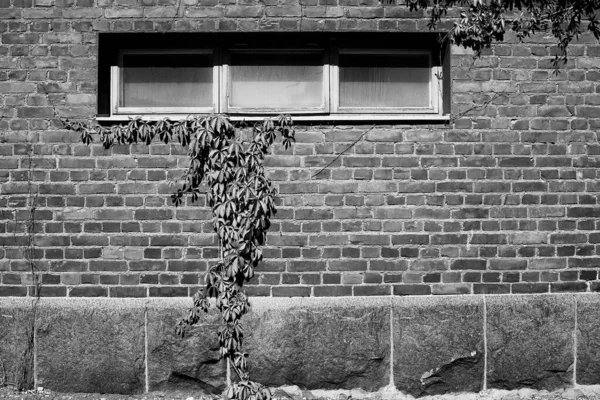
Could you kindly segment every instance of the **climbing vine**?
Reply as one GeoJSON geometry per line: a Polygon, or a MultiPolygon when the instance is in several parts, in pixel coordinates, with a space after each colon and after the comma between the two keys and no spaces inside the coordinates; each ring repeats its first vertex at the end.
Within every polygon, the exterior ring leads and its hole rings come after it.
{"type": "MultiPolygon", "coordinates": [[[[558,0],[404,0],[410,11],[426,11],[429,19],[428,28],[434,29],[447,18],[450,10],[460,7],[460,18],[452,19],[453,27],[447,32],[446,37],[456,44],[474,50],[478,57],[482,50],[490,47],[492,43],[504,41],[506,32],[512,31],[520,42],[539,32],[548,32],[552,35],[558,50],[554,57],[553,64],[556,70],[568,60],[567,50],[570,43],[577,39],[586,31],[592,34],[600,42],[600,23],[598,19],[600,7],[598,0],[574,0],[570,1],[558,0]]],[[[383,3],[400,3],[400,1],[382,0],[383,3]]]]}
{"type": "MultiPolygon", "coordinates": [[[[36,245],[38,194],[38,186],[34,184],[34,165],[33,161],[34,147],[32,143],[27,142],[26,147],[27,151],[26,166],[25,174],[27,186],[25,198],[16,202],[15,208],[12,212],[14,216],[13,225],[10,229],[14,233],[13,240],[8,241],[3,245],[19,245],[20,234],[25,233],[25,240],[23,245],[20,249],[30,274],[30,285],[27,292],[31,298],[30,309],[26,314],[23,321],[25,330],[25,345],[21,354],[8,362],[12,369],[7,371],[2,354],[0,354],[0,386],[13,386],[20,391],[35,388],[36,380],[34,369],[34,358],[35,336],[38,309],[42,287],[42,275],[37,261],[39,250],[36,245]]],[[[13,318],[8,314],[5,318],[13,318]]],[[[4,318],[0,315],[0,322],[4,318]]]]}
{"type": "Polygon", "coordinates": [[[208,117],[194,117],[179,121],[163,120],[153,123],[137,118],[131,119],[128,123],[102,127],[98,123],[62,120],[67,128],[80,134],[82,142],[89,145],[97,135],[104,148],[108,149],[117,144],[131,144],[144,143],[148,145],[156,138],[165,143],[177,142],[188,148],[189,166],[183,179],[183,184],[171,197],[175,206],[180,205],[187,194],[194,202],[202,195],[202,183],[207,185],[206,197],[213,214],[212,223],[222,249],[220,260],[210,267],[205,277],[205,287],[194,295],[192,307],[185,318],[179,321],[176,327],[177,333],[183,336],[186,327],[197,323],[213,304],[221,312],[222,324],[219,330],[220,356],[227,360],[239,379],[227,388],[227,397],[239,400],[261,400],[270,398],[269,390],[250,380],[247,365],[247,354],[242,351],[243,332],[240,320],[248,311],[250,306],[247,295],[243,292],[243,284],[254,276],[254,272],[263,257],[261,249],[265,242],[271,216],[276,212],[274,201],[277,191],[264,171],[264,160],[279,135],[285,150],[294,143],[294,129],[290,116],[281,116],[275,119],[268,119],[250,126],[244,123],[236,125],[225,116],[213,115],[208,117]]]}

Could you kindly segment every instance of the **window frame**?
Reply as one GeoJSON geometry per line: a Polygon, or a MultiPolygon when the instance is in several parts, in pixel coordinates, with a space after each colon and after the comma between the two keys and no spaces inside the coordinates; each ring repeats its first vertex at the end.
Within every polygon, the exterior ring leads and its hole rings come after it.
{"type": "Polygon", "coordinates": [[[157,48],[136,48],[132,46],[114,49],[118,52],[117,65],[110,65],[109,117],[97,116],[98,121],[110,121],[125,120],[131,117],[141,115],[150,120],[157,120],[162,118],[181,119],[193,114],[206,115],[214,113],[227,113],[233,119],[258,120],[266,117],[284,113],[293,115],[297,121],[331,121],[354,120],[358,121],[381,120],[447,121],[450,117],[444,88],[450,88],[450,78],[441,74],[448,67],[444,65],[436,66],[433,61],[435,53],[434,48],[420,47],[412,49],[391,48],[387,47],[368,48],[364,45],[354,48],[350,45],[334,44],[315,46],[279,46],[275,47],[249,46],[236,47],[230,43],[218,43],[210,47],[173,49],[157,48]],[[324,107],[320,109],[293,109],[289,108],[267,109],[253,109],[233,108],[228,106],[229,78],[229,54],[236,52],[253,52],[256,51],[276,53],[278,52],[323,53],[323,89],[324,107]],[[136,54],[212,54],[213,64],[213,103],[211,107],[118,107],[121,91],[123,54],[136,54]],[[430,107],[421,108],[393,107],[340,107],[339,89],[339,54],[429,54],[430,84],[430,107]]]}
{"type": "Polygon", "coordinates": [[[218,52],[212,48],[206,49],[120,49],[118,57],[118,66],[111,66],[111,84],[110,103],[111,115],[137,115],[141,114],[145,115],[164,114],[209,114],[218,112],[219,96],[219,75],[220,63],[218,59],[218,52]],[[179,54],[211,54],[213,62],[212,106],[208,107],[123,107],[119,105],[121,99],[123,95],[123,56],[126,54],[154,54],[158,55],[179,54]]]}

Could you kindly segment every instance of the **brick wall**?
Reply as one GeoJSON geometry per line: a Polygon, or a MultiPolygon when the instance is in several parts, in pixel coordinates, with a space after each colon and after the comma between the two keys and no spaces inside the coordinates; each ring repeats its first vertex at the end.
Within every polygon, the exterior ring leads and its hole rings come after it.
{"type": "MultiPolygon", "coordinates": [[[[507,43],[495,47],[478,60],[459,48],[452,49],[452,121],[448,124],[378,124],[322,174],[311,177],[371,127],[371,123],[344,125],[330,123],[298,126],[297,143],[290,152],[277,147],[267,163],[281,193],[278,213],[265,250],[265,259],[248,291],[255,296],[318,296],[576,292],[600,290],[598,277],[600,232],[597,173],[600,154],[596,133],[600,125],[600,46],[585,35],[572,48],[568,67],[553,75],[551,39],[540,37],[519,45],[509,34],[507,43]]],[[[266,0],[259,3],[209,0],[0,0],[0,217],[0,296],[26,296],[33,281],[23,252],[29,243],[26,233],[28,192],[36,198],[34,250],[37,267],[42,271],[43,295],[132,297],[193,295],[208,264],[219,255],[207,208],[202,204],[173,208],[168,195],[176,189],[166,182],[178,178],[186,165],[185,151],[173,145],[122,146],[106,152],[100,145],[84,146],[54,118],[53,106],[64,117],[91,118],[96,114],[98,32],[338,31],[426,31],[427,20],[398,6],[383,7],[375,0],[266,0]]]]}

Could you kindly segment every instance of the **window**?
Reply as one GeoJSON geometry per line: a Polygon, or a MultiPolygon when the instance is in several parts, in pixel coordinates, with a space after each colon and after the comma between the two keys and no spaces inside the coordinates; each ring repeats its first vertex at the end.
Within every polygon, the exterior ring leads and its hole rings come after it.
{"type": "Polygon", "coordinates": [[[334,107],[338,112],[383,113],[438,113],[438,107],[440,92],[437,75],[439,75],[438,68],[433,68],[431,60],[432,56],[431,51],[371,50],[356,50],[340,49],[334,75],[337,79],[337,85],[333,88],[337,102],[334,107]]]}
{"type": "Polygon", "coordinates": [[[113,84],[111,91],[112,107],[115,114],[171,113],[210,113],[215,111],[218,98],[217,84],[218,80],[218,69],[214,64],[214,59],[212,51],[151,51],[127,50],[120,53],[119,67],[114,67],[112,72],[113,84]]]}
{"type": "Polygon", "coordinates": [[[201,40],[200,36],[187,34],[185,41],[178,38],[176,47],[163,36],[156,42],[125,37],[100,40],[99,97],[99,116],[111,119],[126,118],[133,115],[164,116],[218,113],[225,113],[243,118],[288,113],[304,119],[443,119],[447,107],[443,99],[448,99],[449,84],[444,79],[440,46],[431,40],[423,40],[423,34],[413,34],[412,41],[392,40],[393,33],[385,34],[390,43],[411,43],[405,47],[385,45],[388,41],[364,40],[367,35],[298,34],[273,41],[274,36],[287,36],[281,33],[271,33],[271,40],[265,40],[265,34],[209,36],[211,40],[201,40]],[[106,91],[107,77],[110,83],[106,91]]]}
{"type": "Polygon", "coordinates": [[[230,113],[323,113],[329,111],[329,103],[328,99],[329,91],[329,64],[325,52],[321,51],[291,50],[258,50],[226,51],[223,65],[223,89],[225,93],[222,99],[222,111],[230,113]]]}

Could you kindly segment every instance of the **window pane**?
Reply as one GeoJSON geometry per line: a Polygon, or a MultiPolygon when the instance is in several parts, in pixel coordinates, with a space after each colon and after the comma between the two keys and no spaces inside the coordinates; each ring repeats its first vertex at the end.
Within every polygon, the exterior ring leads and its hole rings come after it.
{"type": "Polygon", "coordinates": [[[174,54],[159,53],[155,54],[125,54],[123,58],[121,107],[211,107],[213,102],[213,67],[212,56],[208,54],[174,54]]]}
{"type": "Polygon", "coordinates": [[[230,64],[230,82],[229,107],[262,109],[303,108],[323,108],[323,55],[318,53],[253,53],[232,53],[230,64]]]}
{"type": "Polygon", "coordinates": [[[423,54],[339,54],[340,107],[430,107],[430,74],[429,55],[423,54]]]}

